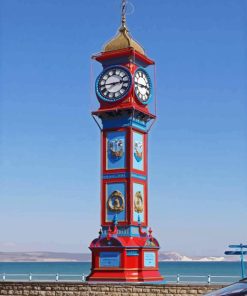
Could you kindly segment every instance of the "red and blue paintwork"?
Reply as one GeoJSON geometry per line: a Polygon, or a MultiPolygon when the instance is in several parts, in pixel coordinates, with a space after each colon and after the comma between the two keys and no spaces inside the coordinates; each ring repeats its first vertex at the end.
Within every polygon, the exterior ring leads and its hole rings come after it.
{"type": "MultiPolygon", "coordinates": [[[[128,93],[124,98],[115,102],[109,102],[99,99],[100,105],[98,110],[91,113],[102,121],[101,142],[101,223],[102,229],[99,234],[99,237],[92,241],[89,248],[92,252],[92,266],[90,275],[87,278],[88,281],[125,281],[130,282],[159,281],[163,279],[158,270],[158,254],[159,246],[158,242],[152,235],[152,230],[147,231],[148,223],[148,161],[147,157],[148,137],[148,133],[147,122],[156,118],[149,112],[147,104],[142,104],[135,95],[133,83],[128,93]],[[125,218],[118,221],[117,216],[111,221],[109,219],[107,203],[109,196],[106,189],[109,184],[117,189],[120,184],[125,184],[125,218]],[[124,142],[125,164],[118,167],[109,168],[107,164],[108,158],[108,135],[115,132],[125,132],[124,142]],[[143,149],[142,153],[143,169],[134,168],[134,133],[138,133],[142,140],[143,149]],[[134,212],[136,213],[134,206],[134,185],[143,189],[143,212],[142,220],[138,220],[134,218],[134,212]]],[[[138,67],[144,68],[155,63],[146,56],[137,52],[132,48],[101,53],[93,57],[96,60],[101,63],[104,68],[114,65],[125,66],[133,76],[138,67]]]]}

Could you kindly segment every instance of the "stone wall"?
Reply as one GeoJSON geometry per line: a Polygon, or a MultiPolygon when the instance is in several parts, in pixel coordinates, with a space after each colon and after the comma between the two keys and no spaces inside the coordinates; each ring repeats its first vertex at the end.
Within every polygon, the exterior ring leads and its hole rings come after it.
{"type": "Polygon", "coordinates": [[[21,282],[0,282],[0,295],[9,295],[16,296],[14,295],[37,296],[129,296],[155,296],[159,295],[176,296],[190,296],[203,295],[209,292],[224,287],[221,285],[200,285],[164,284],[160,285],[150,284],[100,284],[78,283],[65,283],[59,282],[59,283],[21,282]]]}

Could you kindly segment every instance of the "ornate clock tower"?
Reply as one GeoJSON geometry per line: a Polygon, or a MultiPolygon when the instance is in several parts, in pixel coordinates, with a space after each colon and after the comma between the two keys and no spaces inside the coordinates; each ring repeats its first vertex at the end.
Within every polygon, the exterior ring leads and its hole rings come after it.
{"type": "Polygon", "coordinates": [[[146,68],[155,62],[147,57],[142,47],[132,39],[126,26],[125,9],[126,2],[122,0],[122,24],[116,37],[106,44],[101,52],[92,58],[102,64],[103,69],[96,80],[95,89],[99,104],[98,111],[91,112],[101,128],[101,224],[102,228],[99,233],[99,237],[93,240],[89,246],[92,253],[92,265],[91,272],[87,279],[89,281],[111,281],[126,282],[159,281],[163,280],[158,269],[158,258],[159,242],[153,237],[151,228],[148,228],[148,146],[148,125],[156,117],[149,112],[148,105],[152,101],[153,84],[146,68]]]}

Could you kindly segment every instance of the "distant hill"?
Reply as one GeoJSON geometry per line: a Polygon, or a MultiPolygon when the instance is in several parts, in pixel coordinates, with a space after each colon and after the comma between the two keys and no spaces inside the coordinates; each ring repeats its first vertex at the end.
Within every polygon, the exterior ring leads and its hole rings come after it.
{"type": "Polygon", "coordinates": [[[52,252],[0,252],[0,262],[68,262],[89,262],[91,258],[89,253],[74,253],[52,252]]]}
{"type": "Polygon", "coordinates": [[[214,262],[229,261],[233,261],[232,259],[236,260],[236,258],[232,258],[221,256],[222,257],[212,256],[207,257],[205,256],[190,257],[183,255],[182,255],[176,252],[168,252],[163,251],[159,252],[159,261],[182,261],[186,262],[190,261],[205,262],[214,262]]]}
{"type": "MultiPolygon", "coordinates": [[[[90,262],[92,256],[88,253],[76,253],[54,252],[0,252],[0,262],[90,262]]],[[[159,254],[159,261],[195,261],[202,262],[213,261],[217,262],[222,261],[233,261],[237,259],[233,257],[194,257],[188,257],[175,252],[170,252],[161,251],[159,254]]]]}

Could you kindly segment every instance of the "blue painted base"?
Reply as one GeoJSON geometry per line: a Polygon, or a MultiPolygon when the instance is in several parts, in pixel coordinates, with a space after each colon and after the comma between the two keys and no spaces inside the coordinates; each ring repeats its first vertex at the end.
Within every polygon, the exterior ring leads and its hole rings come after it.
{"type": "MultiPolygon", "coordinates": [[[[126,236],[133,237],[141,237],[140,233],[139,232],[139,227],[135,226],[124,227],[118,226],[118,236],[121,237],[128,237],[126,236]]],[[[102,227],[102,237],[107,237],[108,227],[102,227]]],[[[142,230],[146,232],[147,232],[147,227],[142,227],[142,230]]]]}

